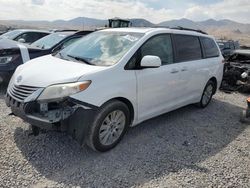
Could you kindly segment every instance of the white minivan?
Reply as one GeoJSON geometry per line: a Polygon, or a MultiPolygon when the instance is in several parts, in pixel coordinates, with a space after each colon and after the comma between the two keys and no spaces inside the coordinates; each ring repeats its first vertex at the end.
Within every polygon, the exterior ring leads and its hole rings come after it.
{"type": "Polygon", "coordinates": [[[203,108],[207,106],[221,83],[223,72],[223,58],[213,37],[197,31],[191,31],[180,29],[152,28],[120,28],[98,31],[90,34],[56,54],[41,57],[30,61],[18,67],[9,84],[6,96],[6,103],[15,115],[30,123],[36,135],[39,129],[54,129],[62,131],[66,131],[82,145],[86,143],[92,149],[103,152],[115,147],[125,134],[129,127],[134,126],[148,119],[190,104],[197,104],[203,108]]]}

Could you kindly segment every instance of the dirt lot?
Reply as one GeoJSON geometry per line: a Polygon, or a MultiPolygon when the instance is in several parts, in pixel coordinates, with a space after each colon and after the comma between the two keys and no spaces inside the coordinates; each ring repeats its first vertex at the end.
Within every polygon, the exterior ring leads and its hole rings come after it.
{"type": "Polygon", "coordinates": [[[105,153],[97,153],[85,148],[81,148],[69,137],[61,133],[51,132],[43,133],[36,137],[29,135],[30,131],[28,125],[18,118],[7,115],[11,112],[4,104],[3,94],[0,95],[0,187],[110,187],[209,187],[250,187],[250,126],[239,122],[240,111],[245,107],[246,96],[239,94],[226,94],[218,92],[213,101],[207,108],[202,110],[192,106],[186,107],[150,120],[130,130],[121,143],[112,151],[105,153]]]}

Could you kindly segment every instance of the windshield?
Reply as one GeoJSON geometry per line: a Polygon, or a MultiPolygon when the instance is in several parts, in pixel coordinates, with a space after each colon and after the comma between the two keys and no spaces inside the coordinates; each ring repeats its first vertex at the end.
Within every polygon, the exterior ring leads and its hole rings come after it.
{"type": "Polygon", "coordinates": [[[104,66],[110,66],[116,64],[125,54],[144,34],[139,33],[119,32],[99,32],[95,32],[86,36],[80,40],[68,47],[61,51],[57,57],[62,58],[70,57],[72,59],[85,63],[93,65],[104,66]]]}
{"type": "Polygon", "coordinates": [[[24,31],[18,30],[12,30],[14,31],[10,31],[1,35],[0,37],[2,38],[15,39],[18,35],[22,33],[24,31]]]}
{"type": "Polygon", "coordinates": [[[52,47],[60,42],[65,38],[68,36],[63,34],[58,33],[54,33],[49,35],[48,35],[42,38],[31,44],[31,46],[37,47],[43,49],[48,49],[52,48],[52,47]]]}

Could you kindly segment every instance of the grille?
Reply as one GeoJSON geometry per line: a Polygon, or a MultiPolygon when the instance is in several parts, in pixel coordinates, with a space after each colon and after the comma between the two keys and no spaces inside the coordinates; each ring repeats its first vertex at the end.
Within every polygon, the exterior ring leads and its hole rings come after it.
{"type": "Polygon", "coordinates": [[[24,99],[31,95],[33,93],[38,89],[40,88],[36,87],[26,86],[19,85],[21,86],[13,85],[9,88],[9,90],[8,91],[10,96],[14,98],[16,100],[20,102],[24,101],[24,99]]]}

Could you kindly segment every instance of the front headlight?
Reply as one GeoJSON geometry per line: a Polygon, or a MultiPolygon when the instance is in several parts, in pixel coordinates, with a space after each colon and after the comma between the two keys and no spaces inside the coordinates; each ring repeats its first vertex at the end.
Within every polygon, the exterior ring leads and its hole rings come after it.
{"type": "Polygon", "coordinates": [[[4,57],[0,57],[0,64],[6,64],[12,61],[13,57],[11,56],[2,56],[4,57]]]}
{"type": "Polygon", "coordinates": [[[80,82],[64,84],[53,85],[46,88],[38,98],[38,100],[48,100],[57,99],[61,99],[66,97],[84,90],[88,88],[91,83],[91,81],[83,81],[85,82],[80,82]]]}

